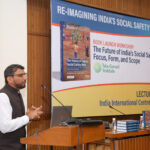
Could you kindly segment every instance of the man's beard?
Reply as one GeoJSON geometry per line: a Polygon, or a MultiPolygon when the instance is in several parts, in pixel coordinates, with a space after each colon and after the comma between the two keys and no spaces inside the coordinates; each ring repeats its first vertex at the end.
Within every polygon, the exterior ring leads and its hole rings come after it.
{"type": "Polygon", "coordinates": [[[15,83],[15,87],[18,89],[22,89],[26,87],[26,84],[23,85],[15,83]]]}

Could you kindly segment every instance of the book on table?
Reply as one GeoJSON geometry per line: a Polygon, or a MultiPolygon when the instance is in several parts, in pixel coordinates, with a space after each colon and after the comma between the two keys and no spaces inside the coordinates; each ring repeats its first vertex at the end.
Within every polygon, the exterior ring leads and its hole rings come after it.
{"type": "Polygon", "coordinates": [[[135,125],[139,124],[139,120],[118,120],[117,122],[117,126],[118,124],[123,125],[131,125],[135,124],[135,125]]]}
{"type": "Polygon", "coordinates": [[[124,127],[128,127],[139,126],[139,123],[133,124],[123,124],[117,123],[117,126],[124,127]]]}
{"type": "Polygon", "coordinates": [[[118,129],[117,127],[117,132],[135,132],[139,130],[139,128],[127,129],[118,129]]]}
{"type": "Polygon", "coordinates": [[[150,110],[146,110],[148,111],[142,111],[144,123],[144,128],[150,128],[150,110]]]}
{"type": "Polygon", "coordinates": [[[117,126],[117,129],[126,129],[124,130],[129,129],[138,129],[139,127],[139,125],[134,125],[132,126],[117,126]]]}
{"type": "Polygon", "coordinates": [[[117,123],[117,132],[132,132],[140,130],[139,129],[139,121],[137,120],[118,120],[117,123]]]}

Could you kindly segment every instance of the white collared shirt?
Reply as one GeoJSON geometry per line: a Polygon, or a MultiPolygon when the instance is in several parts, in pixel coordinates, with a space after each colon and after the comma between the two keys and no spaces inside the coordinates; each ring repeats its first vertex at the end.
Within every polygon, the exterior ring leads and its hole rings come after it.
{"type": "Polygon", "coordinates": [[[16,130],[29,123],[29,118],[27,115],[21,116],[23,117],[18,117],[14,119],[12,119],[12,107],[10,103],[9,98],[5,93],[0,93],[0,132],[5,133],[12,132],[16,130]]]}

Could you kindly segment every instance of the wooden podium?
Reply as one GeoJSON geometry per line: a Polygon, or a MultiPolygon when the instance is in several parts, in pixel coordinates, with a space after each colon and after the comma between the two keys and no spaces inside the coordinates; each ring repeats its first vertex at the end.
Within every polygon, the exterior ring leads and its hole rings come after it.
{"type": "Polygon", "coordinates": [[[51,128],[48,129],[31,136],[26,138],[21,138],[21,143],[24,144],[28,144],[37,145],[37,141],[39,145],[43,145],[60,146],[74,146],[91,142],[98,140],[104,139],[105,137],[105,133],[104,124],[96,126],[58,126],[51,128]]]}

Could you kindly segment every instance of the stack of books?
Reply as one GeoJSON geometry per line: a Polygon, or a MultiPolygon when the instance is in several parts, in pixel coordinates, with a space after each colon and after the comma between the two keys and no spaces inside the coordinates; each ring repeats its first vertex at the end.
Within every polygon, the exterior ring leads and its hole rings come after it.
{"type": "Polygon", "coordinates": [[[139,120],[118,120],[117,123],[117,132],[134,132],[139,130],[139,120]]]}

